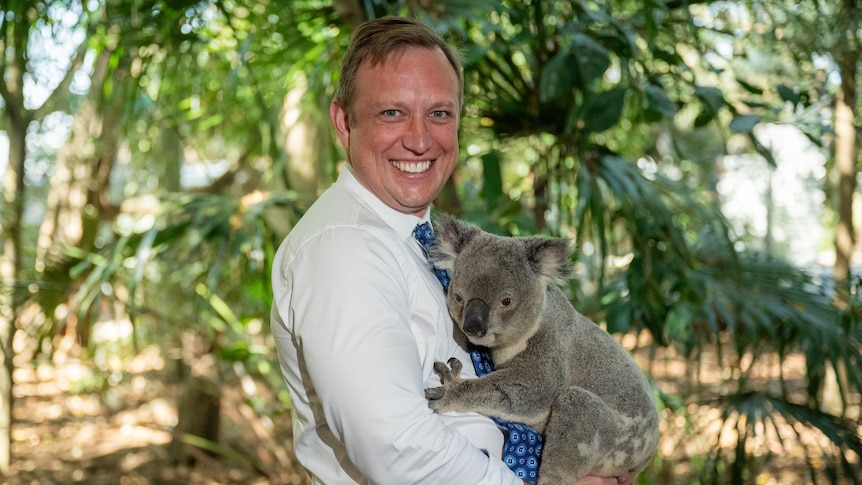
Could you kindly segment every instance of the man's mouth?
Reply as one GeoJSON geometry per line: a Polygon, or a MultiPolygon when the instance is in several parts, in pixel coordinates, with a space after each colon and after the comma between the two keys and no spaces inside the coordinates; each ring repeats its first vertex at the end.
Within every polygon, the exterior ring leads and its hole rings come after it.
{"type": "Polygon", "coordinates": [[[391,166],[403,172],[410,173],[420,173],[428,171],[432,165],[432,161],[428,160],[419,162],[407,162],[391,160],[389,162],[391,166]]]}

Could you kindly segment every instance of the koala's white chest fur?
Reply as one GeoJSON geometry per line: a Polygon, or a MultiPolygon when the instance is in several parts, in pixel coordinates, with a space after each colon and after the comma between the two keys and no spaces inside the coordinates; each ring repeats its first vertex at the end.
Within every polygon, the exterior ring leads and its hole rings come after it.
{"type": "Polygon", "coordinates": [[[536,320],[533,325],[524,337],[507,344],[496,346],[492,348],[492,358],[498,368],[502,366],[518,355],[524,352],[527,349],[530,339],[540,330],[541,320],[536,320]]]}
{"type": "Polygon", "coordinates": [[[460,380],[442,365],[438,366],[444,387],[427,391],[434,411],[473,411],[529,425],[544,433],[545,443],[539,474],[539,485],[569,483],[586,475],[617,476],[643,471],[654,452],[658,441],[658,416],[650,385],[630,355],[609,334],[575,311],[555,282],[569,275],[569,241],[550,238],[508,238],[491,235],[463,222],[444,216],[434,225],[438,236],[437,264],[453,272],[448,298],[451,317],[471,342],[490,347],[496,366],[495,371],[478,379],[460,380]]]}

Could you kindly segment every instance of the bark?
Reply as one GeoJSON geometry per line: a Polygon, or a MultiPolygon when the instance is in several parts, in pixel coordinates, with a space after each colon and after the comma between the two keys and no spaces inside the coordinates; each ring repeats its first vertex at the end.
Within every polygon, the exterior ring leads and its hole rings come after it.
{"type": "Polygon", "coordinates": [[[854,245],[853,216],[852,212],[853,198],[856,188],[856,163],[857,155],[855,117],[856,95],[856,68],[860,55],[856,53],[849,53],[839,61],[841,80],[836,102],[835,117],[835,165],[838,181],[838,220],[836,228],[835,250],[836,256],[833,271],[838,300],[846,303],[847,295],[846,287],[854,245]]]}
{"type": "Polygon", "coordinates": [[[220,429],[220,391],[213,383],[216,379],[215,363],[216,359],[212,354],[213,347],[210,339],[193,330],[188,330],[182,337],[182,361],[178,363],[178,381],[182,383],[182,391],[178,405],[178,421],[170,448],[170,459],[172,463],[191,465],[195,460],[188,446],[201,438],[206,442],[217,443],[220,429]]]}
{"type": "Polygon", "coordinates": [[[11,461],[11,433],[13,398],[13,350],[12,343],[15,335],[18,310],[18,304],[21,299],[22,288],[18,287],[18,276],[21,272],[21,228],[25,185],[24,180],[25,138],[27,121],[26,117],[15,115],[16,110],[7,103],[7,129],[10,143],[8,161],[3,183],[2,240],[2,255],[0,255],[0,350],[2,350],[4,365],[0,373],[0,474],[7,475],[11,461]]]}
{"type": "Polygon", "coordinates": [[[29,20],[21,9],[22,5],[16,5],[18,9],[13,17],[2,24],[2,35],[0,43],[5,49],[0,55],[0,72],[5,82],[0,82],[0,93],[5,104],[6,128],[9,139],[8,163],[3,180],[2,216],[0,215],[2,250],[0,257],[0,350],[3,354],[4,365],[0,373],[0,474],[7,475],[11,462],[11,435],[13,396],[13,342],[16,329],[18,310],[22,289],[17,287],[22,267],[21,259],[23,203],[25,199],[24,168],[26,153],[25,139],[27,128],[35,115],[24,106],[23,78],[26,67],[25,52],[29,26],[29,20]]]}
{"type": "MultiPolygon", "coordinates": [[[[856,38],[859,13],[855,0],[845,0],[843,4],[847,47],[835,54],[841,80],[836,99],[835,118],[835,167],[838,178],[838,219],[836,227],[835,250],[836,257],[833,272],[835,284],[835,301],[841,308],[847,308],[850,299],[849,282],[854,245],[853,201],[857,186],[856,181],[858,156],[856,119],[858,67],[862,58],[856,38]]],[[[847,409],[846,393],[851,389],[846,362],[837,358],[827,367],[821,401],[821,409],[834,415],[845,416],[847,409]]]]}
{"type": "Polygon", "coordinates": [[[318,109],[303,102],[307,89],[307,80],[297,81],[297,86],[289,92],[285,98],[280,118],[280,135],[286,160],[284,165],[287,188],[295,191],[305,198],[312,199],[317,197],[321,191],[323,153],[329,141],[328,134],[322,127],[327,125],[328,121],[318,109]]]}

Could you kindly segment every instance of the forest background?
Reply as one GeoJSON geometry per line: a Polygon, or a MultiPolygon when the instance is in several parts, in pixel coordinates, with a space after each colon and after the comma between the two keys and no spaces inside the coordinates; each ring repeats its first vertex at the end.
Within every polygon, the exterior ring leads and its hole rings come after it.
{"type": "Polygon", "coordinates": [[[333,181],[343,157],[328,126],[328,107],[350,31],[366,18],[390,15],[419,16],[459,46],[465,55],[466,94],[459,169],[435,206],[501,234],[549,234],[577,240],[577,274],[568,289],[576,307],[613,333],[636,357],[653,382],[663,421],[660,449],[640,483],[860,483],[862,346],[855,237],[861,211],[856,193],[859,152],[862,4],[858,1],[413,0],[192,1],[182,0],[3,0],[0,4],[2,231],[0,303],[0,469],[10,483],[308,483],[291,455],[290,398],[280,378],[268,326],[270,265],[275,248],[316,196],[333,181]],[[815,164],[797,186],[778,183],[781,168],[815,164]],[[732,216],[729,193],[740,188],[754,197],[732,216]],[[793,219],[800,208],[816,214],[814,228],[793,219]],[[808,148],[787,158],[801,140],[808,148]]]}

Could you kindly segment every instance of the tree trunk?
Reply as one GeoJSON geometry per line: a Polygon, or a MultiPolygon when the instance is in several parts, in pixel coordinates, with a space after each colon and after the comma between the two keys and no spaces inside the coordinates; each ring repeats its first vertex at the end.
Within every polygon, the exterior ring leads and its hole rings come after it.
{"type": "MultiPolygon", "coordinates": [[[[854,247],[853,201],[857,185],[856,183],[858,151],[856,143],[857,132],[856,128],[857,80],[857,67],[862,57],[857,49],[852,48],[852,42],[851,47],[836,57],[841,80],[836,99],[835,120],[835,165],[838,176],[838,219],[836,228],[835,251],[836,256],[833,271],[836,303],[844,309],[849,304],[850,292],[849,278],[854,247]]],[[[839,416],[844,416],[847,408],[846,392],[851,388],[844,360],[836,360],[827,368],[820,406],[823,411],[839,416]]],[[[853,19],[857,18],[857,11],[852,2],[845,2],[846,18],[853,19]]],[[[851,20],[849,32],[852,38],[856,23],[851,20]]]]}
{"type": "Polygon", "coordinates": [[[859,57],[858,53],[848,53],[838,61],[841,78],[841,84],[837,96],[835,114],[835,163],[838,179],[838,218],[836,230],[835,249],[836,258],[833,270],[837,300],[842,304],[846,304],[848,296],[847,291],[847,282],[854,245],[853,216],[852,212],[853,198],[856,188],[856,160],[857,156],[855,118],[856,94],[856,68],[859,57]]]}
{"type": "Polygon", "coordinates": [[[0,254],[0,347],[3,353],[4,366],[0,373],[0,474],[7,475],[11,461],[11,433],[13,398],[13,342],[22,288],[18,288],[18,277],[21,271],[21,230],[24,194],[24,163],[26,151],[25,136],[28,121],[26,117],[15,115],[16,110],[7,103],[7,128],[9,136],[9,149],[8,164],[3,182],[2,231],[2,254],[0,254]]]}
{"type": "Polygon", "coordinates": [[[194,463],[194,454],[190,452],[189,445],[202,444],[214,444],[218,441],[220,417],[220,391],[214,384],[216,373],[215,365],[216,359],[212,358],[212,344],[209,339],[194,330],[186,330],[182,340],[182,360],[177,368],[182,391],[178,405],[178,421],[170,448],[170,461],[175,464],[190,465],[194,463]]]}
{"type": "Polygon", "coordinates": [[[0,373],[0,474],[7,475],[11,464],[11,434],[13,399],[13,344],[22,292],[18,285],[22,267],[21,259],[23,211],[25,196],[24,174],[26,153],[26,132],[34,114],[24,106],[24,74],[26,67],[25,51],[29,32],[29,18],[19,9],[3,28],[4,37],[0,41],[4,46],[4,51],[0,53],[0,74],[4,80],[0,89],[5,106],[6,128],[9,139],[8,162],[2,184],[3,193],[0,235],[2,242],[2,253],[0,257],[0,350],[3,354],[4,365],[0,373]]]}

